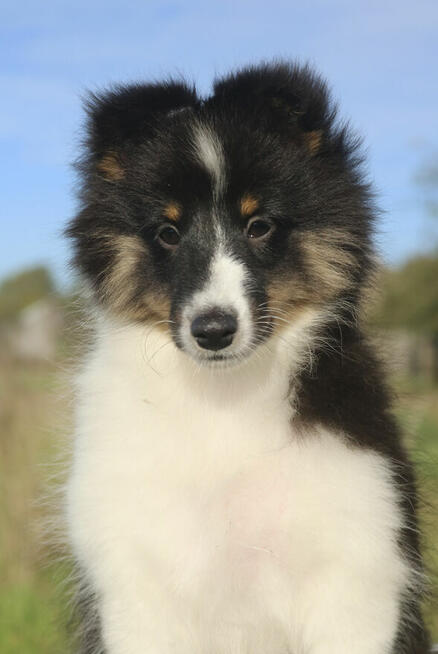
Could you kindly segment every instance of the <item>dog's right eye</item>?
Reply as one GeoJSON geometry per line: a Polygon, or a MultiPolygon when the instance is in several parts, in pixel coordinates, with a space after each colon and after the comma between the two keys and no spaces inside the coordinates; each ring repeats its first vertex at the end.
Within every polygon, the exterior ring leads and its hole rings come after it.
{"type": "Polygon", "coordinates": [[[256,217],[249,221],[246,230],[246,236],[250,239],[262,239],[270,235],[274,228],[273,224],[270,220],[264,219],[260,219],[256,217]]]}
{"type": "Polygon", "coordinates": [[[175,248],[178,244],[180,240],[180,235],[178,231],[174,226],[167,225],[158,230],[157,237],[161,245],[169,249],[175,248]]]}

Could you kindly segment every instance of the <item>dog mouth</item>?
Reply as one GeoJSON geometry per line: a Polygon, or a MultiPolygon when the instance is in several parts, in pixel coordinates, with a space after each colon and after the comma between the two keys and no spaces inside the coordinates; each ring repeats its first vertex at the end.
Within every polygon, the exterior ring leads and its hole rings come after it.
{"type": "Polygon", "coordinates": [[[236,353],[204,355],[199,355],[194,357],[197,362],[208,367],[215,367],[219,368],[224,367],[229,367],[237,365],[248,358],[253,350],[248,350],[244,353],[236,353]]]}
{"type": "Polygon", "coordinates": [[[201,353],[194,354],[193,352],[187,352],[185,353],[200,366],[207,368],[219,370],[221,369],[237,367],[243,364],[250,359],[255,347],[247,347],[244,351],[239,352],[205,355],[201,353]]]}

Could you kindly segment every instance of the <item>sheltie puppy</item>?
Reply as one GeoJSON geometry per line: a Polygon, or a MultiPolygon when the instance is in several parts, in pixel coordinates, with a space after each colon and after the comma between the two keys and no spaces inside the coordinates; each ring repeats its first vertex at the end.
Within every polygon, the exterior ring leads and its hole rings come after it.
{"type": "Polygon", "coordinates": [[[338,119],[325,82],[307,66],[277,63],[247,68],[216,81],[211,96],[201,99],[193,87],[180,81],[120,86],[89,98],[85,155],[79,165],[82,178],[80,211],[66,231],[73,242],[75,263],[92,295],[96,339],[78,376],[74,454],[66,490],[68,537],[80,575],[84,626],[80,652],[116,654],[423,654],[429,649],[420,611],[423,577],[417,530],[415,482],[390,407],[390,398],[380,364],[362,330],[361,317],[374,267],[372,236],[376,208],[361,169],[360,143],[338,119]]]}

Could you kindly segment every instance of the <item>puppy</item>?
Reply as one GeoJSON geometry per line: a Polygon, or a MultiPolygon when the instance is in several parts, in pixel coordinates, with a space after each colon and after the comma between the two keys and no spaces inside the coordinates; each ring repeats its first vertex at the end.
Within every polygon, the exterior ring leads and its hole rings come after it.
{"type": "Polygon", "coordinates": [[[247,68],[217,81],[211,96],[201,99],[192,87],[179,81],[118,87],[89,99],[86,148],[81,164],[80,211],[67,230],[73,242],[75,263],[93,299],[96,339],[77,380],[77,405],[74,455],[66,491],[68,535],[80,574],[84,624],[81,652],[95,654],[423,654],[429,649],[420,611],[423,574],[418,542],[414,477],[393,418],[380,364],[362,332],[360,315],[373,272],[372,228],[376,211],[361,169],[359,143],[339,121],[325,84],[310,68],[286,63],[247,68]]]}

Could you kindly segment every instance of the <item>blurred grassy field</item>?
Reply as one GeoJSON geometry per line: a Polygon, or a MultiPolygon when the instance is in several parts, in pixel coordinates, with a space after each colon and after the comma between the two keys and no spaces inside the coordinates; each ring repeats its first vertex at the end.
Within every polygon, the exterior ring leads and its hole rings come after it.
{"type": "Polygon", "coordinates": [[[67,598],[60,590],[58,565],[51,564],[44,545],[45,535],[41,527],[46,511],[43,507],[43,499],[52,471],[50,465],[57,460],[62,439],[55,426],[65,404],[59,397],[56,389],[58,372],[53,366],[38,364],[15,364],[9,361],[0,361],[0,650],[1,654],[68,654],[67,624],[68,616],[67,598]]]}
{"type": "MultiPolygon", "coordinates": [[[[64,439],[65,426],[59,429],[61,415],[68,423],[69,407],[58,391],[59,369],[49,365],[15,364],[0,360],[0,654],[68,654],[70,650],[67,625],[69,614],[67,594],[60,589],[59,581],[65,574],[58,564],[47,564],[47,554],[41,544],[41,517],[44,512],[38,500],[43,495],[47,480],[51,475],[51,465],[56,461],[64,439]]],[[[419,382],[399,380],[397,384],[399,395],[397,413],[406,433],[407,442],[416,462],[425,506],[422,515],[427,561],[432,579],[438,576],[438,389],[419,382]]],[[[438,603],[431,598],[426,605],[426,616],[434,641],[438,641],[438,603]]]]}

